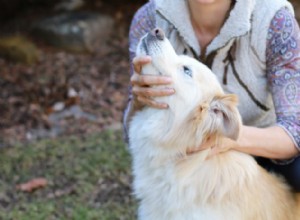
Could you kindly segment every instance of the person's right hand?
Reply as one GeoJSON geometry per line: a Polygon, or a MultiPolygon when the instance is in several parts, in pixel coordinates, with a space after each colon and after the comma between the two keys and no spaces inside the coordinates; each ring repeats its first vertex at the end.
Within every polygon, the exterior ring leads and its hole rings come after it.
{"type": "Polygon", "coordinates": [[[163,76],[151,75],[151,73],[147,73],[142,75],[141,72],[142,66],[151,62],[151,56],[140,56],[133,59],[134,72],[131,77],[130,81],[132,85],[132,92],[134,96],[135,101],[139,102],[139,104],[161,109],[169,108],[167,104],[154,101],[151,97],[158,97],[171,95],[175,93],[175,90],[172,88],[154,88],[151,86],[160,85],[167,85],[172,83],[172,78],[167,76],[163,76]]]}

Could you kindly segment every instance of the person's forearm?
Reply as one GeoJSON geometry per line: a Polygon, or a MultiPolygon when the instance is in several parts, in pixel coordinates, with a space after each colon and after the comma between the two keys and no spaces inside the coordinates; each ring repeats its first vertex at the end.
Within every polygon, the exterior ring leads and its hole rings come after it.
{"type": "Polygon", "coordinates": [[[272,159],[289,159],[299,154],[299,152],[290,136],[285,132],[283,128],[276,126],[271,127],[267,128],[258,128],[246,126],[243,126],[238,143],[238,145],[233,149],[246,153],[251,154],[251,155],[264,157],[272,159]]]}

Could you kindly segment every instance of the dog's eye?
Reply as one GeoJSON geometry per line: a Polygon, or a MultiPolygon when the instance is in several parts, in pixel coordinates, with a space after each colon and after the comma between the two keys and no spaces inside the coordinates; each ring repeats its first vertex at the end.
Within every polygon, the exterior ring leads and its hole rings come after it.
{"type": "Polygon", "coordinates": [[[189,67],[185,66],[183,68],[185,74],[191,77],[192,77],[192,71],[189,67]]]}

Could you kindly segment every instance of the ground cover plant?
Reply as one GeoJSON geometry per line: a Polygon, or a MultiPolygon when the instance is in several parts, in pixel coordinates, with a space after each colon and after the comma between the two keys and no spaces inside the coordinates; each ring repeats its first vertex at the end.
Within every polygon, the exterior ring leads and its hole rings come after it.
{"type": "Polygon", "coordinates": [[[20,145],[10,148],[0,150],[0,220],[52,220],[57,219],[62,220],[66,219],[83,220],[104,219],[102,220],[123,219],[135,219],[135,213],[136,205],[131,195],[131,191],[130,184],[131,180],[130,171],[130,157],[124,144],[121,131],[108,131],[83,137],[72,136],[53,140],[49,139],[35,142],[27,145],[20,145]],[[20,189],[20,184],[28,182],[38,178],[43,178],[48,182],[43,187],[34,189],[30,192],[20,189]]]}

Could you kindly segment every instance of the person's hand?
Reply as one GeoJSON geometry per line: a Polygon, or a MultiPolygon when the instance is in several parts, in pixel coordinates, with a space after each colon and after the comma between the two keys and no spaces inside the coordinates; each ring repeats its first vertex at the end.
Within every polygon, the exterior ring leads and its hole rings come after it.
{"type": "Polygon", "coordinates": [[[227,151],[231,150],[235,150],[239,151],[239,148],[244,145],[245,139],[244,134],[246,133],[245,130],[246,126],[242,125],[239,129],[239,132],[237,140],[234,140],[225,136],[214,137],[210,137],[205,140],[200,146],[192,148],[188,148],[186,152],[187,155],[191,155],[200,151],[202,151],[210,148],[211,149],[208,157],[211,157],[217,154],[226,152],[227,151]]]}
{"type": "Polygon", "coordinates": [[[225,137],[221,137],[216,140],[214,145],[211,146],[211,150],[209,156],[210,157],[211,157],[217,154],[223,153],[230,150],[235,148],[238,144],[236,140],[233,140],[229,138],[225,137]]]}
{"type": "Polygon", "coordinates": [[[215,138],[209,138],[205,141],[198,147],[192,148],[188,148],[186,152],[188,154],[186,155],[191,155],[200,151],[202,151],[210,148],[209,156],[207,157],[211,157],[217,154],[223,153],[230,150],[236,149],[239,147],[240,143],[241,136],[240,134],[238,140],[234,140],[224,136],[219,137],[215,138]]]}
{"type": "Polygon", "coordinates": [[[142,66],[151,62],[151,56],[141,56],[139,57],[135,57],[133,60],[134,72],[131,77],[130,81],[132,85],[132,92],[134,96],[135,102],[139,102],[139,104],[161,109],[169,108],[167,104],[154,101],[151,97],[158,97],[171,95],[175,93],[174,89],[170,88],[154,88],[151,86],[160,85],[167,85],[172,83],[172,79],[170,77],[164,76],[151,75],[151,73],[148,73],[141,75],[142,66]]]}

